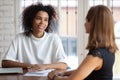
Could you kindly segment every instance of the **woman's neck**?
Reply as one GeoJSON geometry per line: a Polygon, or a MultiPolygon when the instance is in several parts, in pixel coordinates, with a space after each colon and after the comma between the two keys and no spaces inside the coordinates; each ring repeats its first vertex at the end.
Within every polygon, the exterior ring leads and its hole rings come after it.
{"type": "Polygon", "coordinates": [[[38,33],[32,32],[32,33],[36,38],[40,38],[43,37],[44,33],[45,32],[38,33]]]}

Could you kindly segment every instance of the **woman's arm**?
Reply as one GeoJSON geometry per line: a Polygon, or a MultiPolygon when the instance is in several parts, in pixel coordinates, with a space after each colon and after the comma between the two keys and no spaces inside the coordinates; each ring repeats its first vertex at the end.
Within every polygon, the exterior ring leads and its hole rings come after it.
{"type": "MultiPolygon", "coordinates": [[[[77,70],[73,71],[71,75],[66,77],[62,76],[56,76],[55,75],[54,80],[83,80],[89,75],[90,75],[91,72],[95,70],[98,70],[102,67],[103,61],[101,58],[92,56],[93,55],[88,55],[81,64],[78,68],[77,70]]],[[[48,77],[50,75],[49,73],[48,77]]],[[[52,80],[52,78],[50,79],[52,80]]]]}
{"type": "Polygon", "coordinates": [[[33,64],[22,63],[14,61],[8,60],[2,60],[2,67],[6,68],[9,67],[22,67],[24,69],[28,69],[30,71],[34,71],[48,69],[66,69],[67,68],[67,64],[62,62],[51,64],[35,64],[31,65],[33,64]]]}
{"type": "Polygon", "coordinates": [[[67,68],[67,64],[63,62],[57,62],[59,63],[47,64],[36,64],[30,67],[29,66],[29,71],[35,71],[40,70],[51,69],[64,70],[67,68]]]}
{"type": "Polygon", "coordinates": [[[57,70],[62,69],[67,69],[67,64],[63,62],[59,62],[57,63],[49,64],[45,64],[45,66],[49,69],[59,69],[57,70]]]}
{"type": "Polygon", "coordinates": [[[23,67],[21,68],[26,69],[30,66],[32,65],[30,64],[22,63],[14,61],[8,60],[2,60],[2,66],[3,68],[12,67],[23,67]]]}
{"type": "Polygon", "coordinates": [[[69,77],[69,80],[83,80],[89,75],[90,75],[91,72],[95,70],[99,70],[102,66],[103,62],[102,58],[93,56],[92,55],[88,55],[81,64],[76,71],[72,72],[74,73],[69,77]]]}

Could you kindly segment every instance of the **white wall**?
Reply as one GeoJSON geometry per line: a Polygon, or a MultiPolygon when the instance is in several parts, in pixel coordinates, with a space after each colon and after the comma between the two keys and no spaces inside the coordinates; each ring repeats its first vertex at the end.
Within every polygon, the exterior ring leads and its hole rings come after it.
{"type": "Polygon", "coordinates": [[[18,17],[19,9],[19,5],[18,4],[19,0],[0,0],[0,61],[1,63],[1,59],[4,54],[6,51],[11,42],[11,41],[14,37],[18,31],[17,28],[18,30],[18,23],[17,25],[18,21],[18,17]]]}

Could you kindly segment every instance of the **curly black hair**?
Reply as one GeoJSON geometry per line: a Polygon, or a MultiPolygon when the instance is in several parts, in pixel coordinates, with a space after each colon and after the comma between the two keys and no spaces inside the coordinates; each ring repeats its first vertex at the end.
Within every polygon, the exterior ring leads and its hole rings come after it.
{"type": "Polygon", "coordinates": [[[47,12],[49,16],[48,25],[45,31],[48,32],[53,32],[54,30],[52,27],[52,25],[56,24],[58,18],[56,17],[56,13],[55,8],[51,5],[42,5],[44,4],[37,2],[39,3],[33,4],[25,8],[22,13],[22,27],[24,31],[24,33],[26,36],[30,36],[31,32],[32,34],[32,29],[31,29],[33,25],[33,21],[36,15],[39,11],[43,11],[47,12]]]}

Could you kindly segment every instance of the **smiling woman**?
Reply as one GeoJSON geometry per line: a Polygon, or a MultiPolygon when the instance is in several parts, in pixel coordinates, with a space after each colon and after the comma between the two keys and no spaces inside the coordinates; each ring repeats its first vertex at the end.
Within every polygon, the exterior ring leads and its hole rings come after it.
{"type": "MultiPolygon", "coordinates": [[[[21,9],[22,7],[21,11],[22,10],[26,7],[37,2],[40,2],[45,5],[51,4],[52,5],[55,7],[56,11],[58,14],[57,13],[57,18],[59,18],[59,19],[55,21],[50,21],[54,24],[51,24],[51,28],[52,28],[55,30],[53,31],[59,34],[62,41],[63,47],[65,51],[65,53],[68,57],[70,59],[75,58],[73,59],[77,62],[73,64],[77,65],[78,65],[78,59],[75,57],[79,57],[77,55],[77,35],[78,19],[78,14],[77,10],[78,4],[78,0],[21,0],[21,9]],[[56,27],[57,26],[59,27],[56,27]]],[[[68,63],[70,63],[70,67],[73,68],[78,66],[74,66],[74,65],[68,61],[68,63]]]]}
{"type": "Polygon", "coordinates": [[[56,12],[53,6],[49,5],[44,5],[41,3],[35,3],[37,4],[33,4],[25,8],[22,13],[22,26],[24,31],[23,33],[19,33],[12,42],[9,48],[2,61],[2,67],[23,67],[21,68],[26,69],[29,71],[34,71],[48,69],[65,69],[67,68],[66,57],[62,44],[61,40],[57,34],[56,33],[52,33],[53,31],[52,27],[51,29],[51,24],[52,22],[56,23],[53,21],[57,20],[56,16],[56,12]]]}

